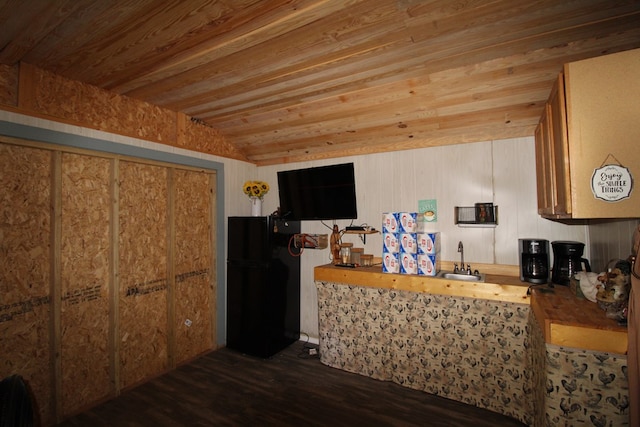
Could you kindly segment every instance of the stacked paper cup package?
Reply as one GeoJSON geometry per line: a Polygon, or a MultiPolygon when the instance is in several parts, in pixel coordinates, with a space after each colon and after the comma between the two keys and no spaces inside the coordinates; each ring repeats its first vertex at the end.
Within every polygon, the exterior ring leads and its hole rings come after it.
{"type": "Polygon", "coordinates": [[[382,268],[384,273],[418,274],[416,275],[435,276],[439,270],[440,242],[440,232],[425,232],[419,231],[420,226],[417,222],[417,212],[392,212],[383,214],[382,223],[383,242],[382,259],[382,268]]]}

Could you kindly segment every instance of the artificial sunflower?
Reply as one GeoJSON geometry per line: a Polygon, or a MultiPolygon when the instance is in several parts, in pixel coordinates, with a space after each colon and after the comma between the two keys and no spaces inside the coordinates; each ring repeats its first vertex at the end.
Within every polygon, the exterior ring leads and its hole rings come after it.
{"type": "Polygon", "coordinates": [[[268,192],[270,188],[267,182],[259,181],[246,181],[243,186],[243,192],[250,197],[256,197],[262,199],[268,192]]]}

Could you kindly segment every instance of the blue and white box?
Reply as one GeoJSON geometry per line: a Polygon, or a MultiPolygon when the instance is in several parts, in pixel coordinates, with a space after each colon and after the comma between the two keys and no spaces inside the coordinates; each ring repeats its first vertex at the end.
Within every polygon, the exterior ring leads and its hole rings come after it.
{"type": "Polygon", "coordinates": [[[440,269],[439,266],[438,255],[434,254],[418,254],[417,257],[418,271],[418,275],[427,276],[436,276],[440,269]]]}
{"type": "Polygon", "coordinates": [[[430,233],[417,233],[417,243],[418,247],[417,254],[436,254],[440,253],[441,249],[441,245],[440,232],[432,232],[430,233]]]}
{"type": "Polygon", "coordinates": [[[403,253],[417,254],[418,250],[417,233],[399,233],[400,252],[403,253]]]}
{"type": "Polygon", "coordinates": [[[400,253],[400,274],[418,274],[418,265],[417,254],[407,253],[400,253]]]}
{"type": "Polygon", "coordinates": [[[399,233],[416,233],[418,225],[417,224],[417,212],[401,212],[397,213],[399,233]]]}
{"type": "Polygon", "coordinates": [[[383,252],[382,255],[382,273],[400,273],[399,253],[395,253],[383,252]]]}
{"type": "Polygon", "coordinates": [[[398,233],[399,231],[398,218],[398,214],[393,212],[382,213],[382,233],[398,233]]]}
{"type": "Polygon", "coordinates": [[[400,253],[400,248],[399,235],[396,233],[383,233],[383,247],[381,251],[391,253],[400,253]]]}

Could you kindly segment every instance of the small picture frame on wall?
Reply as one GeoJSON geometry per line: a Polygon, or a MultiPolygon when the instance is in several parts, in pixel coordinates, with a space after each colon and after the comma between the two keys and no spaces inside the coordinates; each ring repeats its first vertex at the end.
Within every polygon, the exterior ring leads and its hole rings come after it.
{"type": "Polygon", "coordinates": [[[475,214],[476,222],[481,223],[491,223],[495,222],[494,208],[493,203],[475,203],[475,214]]]}

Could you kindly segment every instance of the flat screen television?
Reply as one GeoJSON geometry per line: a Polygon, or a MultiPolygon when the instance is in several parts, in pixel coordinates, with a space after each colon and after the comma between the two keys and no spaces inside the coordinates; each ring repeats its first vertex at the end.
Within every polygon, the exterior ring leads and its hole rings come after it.
{"type": "Polygon", "coordinates": [[[280,213],[283,218],[294,220],[324,220],[357,219],[357,211],[354,169],[353,163],[341,164],[278,172],[278,183],[280,207],[280,213]]]}

